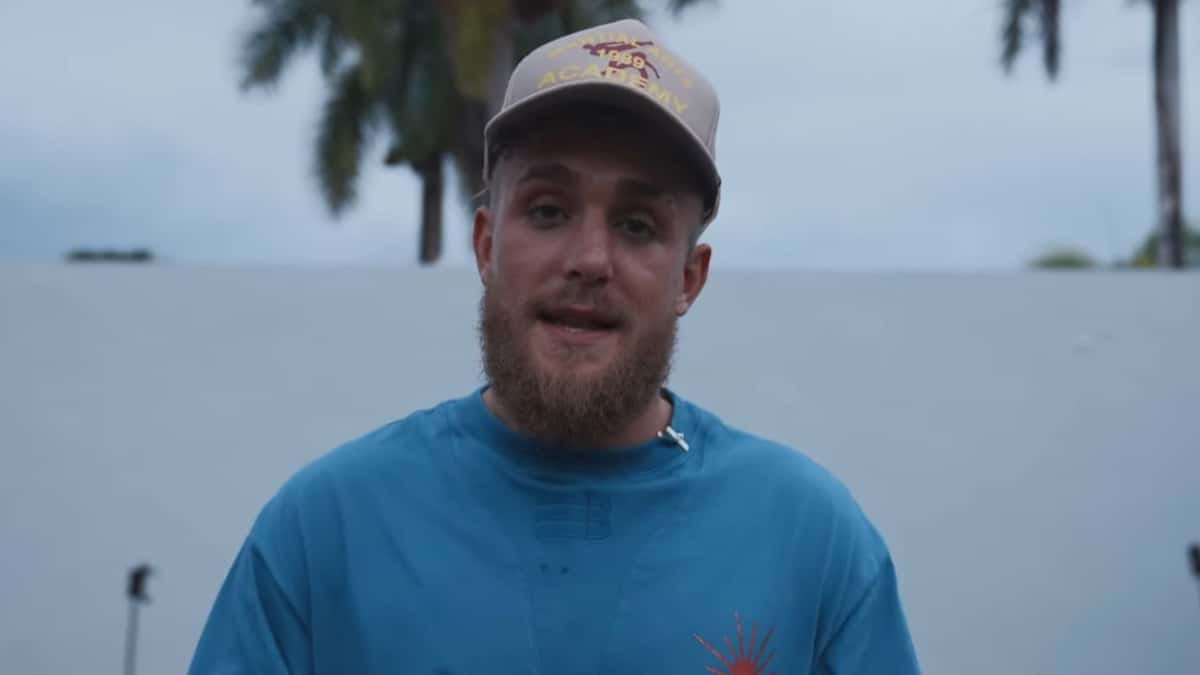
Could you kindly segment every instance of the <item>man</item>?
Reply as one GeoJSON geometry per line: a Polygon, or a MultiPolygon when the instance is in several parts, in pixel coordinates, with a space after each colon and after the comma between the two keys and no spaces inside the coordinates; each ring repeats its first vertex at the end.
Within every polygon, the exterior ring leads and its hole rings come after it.
{"type": "Polygon", "coordinates": [[[711,247],[696,240],[717,211],[720,183],[713,154],[718,108],[716,94],[704,78],[636,21],[626,20],[555,40],[532,53],[513,72],[503,109],[485,129],[488,203],[474,215],[474,246],[482,287],[480,332],[487,387],[383,427],[330,453],[297,473],[262,510],[220,591],[192,663],[191,673],[588,674],[816,674],[907,675],[918,671],[887,547],[843,486],[800,453],[735,429],[665,387],[678,321],[696,301],[707,279],[711,247]]]}

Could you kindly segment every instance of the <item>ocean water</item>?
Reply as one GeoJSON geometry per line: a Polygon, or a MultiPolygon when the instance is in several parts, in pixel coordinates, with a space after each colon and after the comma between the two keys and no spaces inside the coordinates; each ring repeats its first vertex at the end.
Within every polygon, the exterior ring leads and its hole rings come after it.
{"type": "MultiPolygon", "coordinates": [[[[715,270],[696,308],[684,319],[671,387],[733,424],[787,443],[832,469],[850,487],[891,544],[919,656],[927,674],[1192,674],[1200,671],[1200,586],[1187,569],[1185,549],[1200,533],[1200,277],[1156,274],[890,274],[715,270]]],[[[469,391],[481,383],[475,326],[479,282],[468,269],[4,266],[0,276],[0,674],[119,673],[125,629],[124,577],[128,567],[145,559],[157,568],[141,618],[139,673],[183,672],[214,595],[257,509],[289,474],[327,449],[393,419],[469,391]]]]}

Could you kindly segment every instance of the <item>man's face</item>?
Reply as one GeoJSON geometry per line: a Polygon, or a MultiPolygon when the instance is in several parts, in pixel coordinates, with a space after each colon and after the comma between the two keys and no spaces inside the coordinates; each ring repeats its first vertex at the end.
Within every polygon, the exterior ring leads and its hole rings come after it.
{"type": "Polygon", "coordinates": [[[677,319],[689,308],[704,284],[711,251],[706,245],[691,247],[689,238],[701,220],[701,201],[684,168],[662,153],[670,147],[643,131],[623,131],[620,138],[590,129],[582,122],[549,124],[503,159],[498,167],[491,208],[476,213],[474,238],[477,263],[485,287],[481,307],[481,333],[485,370],[505,413],[524,431],[556,444],[593,447],[617,442],[621,431],[646,408],[665,381],[675,340],[677,319]]]}

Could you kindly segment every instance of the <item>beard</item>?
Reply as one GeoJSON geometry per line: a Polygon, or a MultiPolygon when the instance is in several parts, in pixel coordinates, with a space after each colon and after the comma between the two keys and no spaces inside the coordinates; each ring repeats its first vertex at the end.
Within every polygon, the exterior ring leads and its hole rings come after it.
{"type": "Polygon", "coordinates": [[[597,448],[631,423],[660,392],[668,376],[677,339],[677,317],[671,315],[618,354],[613,362],[597,374],[547,373],[535,363],[528,342],[521,339],[515,312],[485,285],[480,303],[479,335],[484,372],[505,413],[518,430],[544,443],[565,448],[597,448]]]}

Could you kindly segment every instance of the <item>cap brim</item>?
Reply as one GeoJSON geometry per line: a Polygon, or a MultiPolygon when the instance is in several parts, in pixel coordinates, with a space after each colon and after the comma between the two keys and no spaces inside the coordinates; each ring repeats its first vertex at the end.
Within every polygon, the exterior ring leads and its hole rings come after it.
{"type": "Polygon", "coordinates": [[[715,216],[719,203],[721,181],[714,158],[708,153],[702,140],[685,124],[648,95],[627,85],[602,80],[586,79],[562,84],[531,96],[507,108],[490,120],[485,128],[484,181],[489,181],[496,139],[507,131],[526,125],[546,115],[554,109],[567,104],[590,103],[625,109],[644,121],[648,126],[659,129],[684,153],[689,164],[695,168],[706,189],[706,210],[703,225],[707,226],[715,216]]]}

